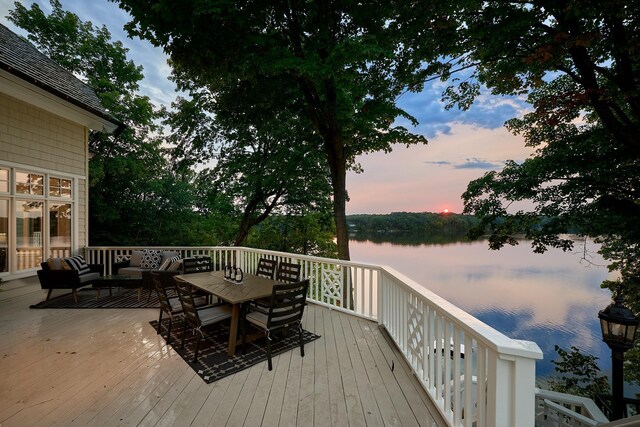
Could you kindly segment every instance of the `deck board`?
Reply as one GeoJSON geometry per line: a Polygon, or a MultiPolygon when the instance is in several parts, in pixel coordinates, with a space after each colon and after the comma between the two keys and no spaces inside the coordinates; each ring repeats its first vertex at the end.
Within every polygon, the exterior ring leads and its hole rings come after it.
{"type": "Polygon", "coordinates": [[[319,334],[321,338],[305,345],[305,358],[301,357],[299,348],[273,358],[274,369],[269,372],[265,362],[210,384],[204,383],[151,326],[148,321],[157,319],[157,309],[90,309],[86,310],[32,309],[27,307],[44,299],[47,293],[40,289],[36,278],[8,282],[8,292],[0,292],[0,422],[2,426],[96,425],[141,426],[371,426],[394,425],[430,427],[445,424],[398,353],[375,323],[312,304],[308,305],[303,322],[306,329],[319,334]]]}

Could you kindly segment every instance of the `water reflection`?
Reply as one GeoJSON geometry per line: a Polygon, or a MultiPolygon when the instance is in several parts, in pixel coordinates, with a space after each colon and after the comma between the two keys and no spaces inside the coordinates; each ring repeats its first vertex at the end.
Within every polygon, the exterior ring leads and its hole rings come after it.
{"type": "Polygon", "coordinates": [[[610,303],[610,293],[598,285],[609,276],[604,260],[595,253],[597,246],[591,242],[587,243],[589,261],[582,260],[584,253],[580,243],[572,253],[552,249],[543,255],[533,253],[527,241],[515,247],[506,247],[497,252],[489,250],[485,241],[472,242],[426,243],[416,244],[415,236],[410,244],[365,240],[360,236],[360,240],[350,240],[351,259],[358,261],[389,265],[510,337],[535,341],[544,353],[544,360],[538,362],[537,371],[539,378],[555,372],[551,360],[555,359],[554,344],[567,348],[572,345],[598,357],[601,369],[610,371],[610,352],[601,339],[597,313],[610,303]]]}

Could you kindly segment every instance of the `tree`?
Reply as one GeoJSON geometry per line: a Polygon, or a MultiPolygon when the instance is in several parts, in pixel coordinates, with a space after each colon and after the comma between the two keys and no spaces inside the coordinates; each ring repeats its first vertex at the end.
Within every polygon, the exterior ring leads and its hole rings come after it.
{"type": "Polygon", "coordinates": [[[9,19],[18,26],[28,31],[28,38],[44,53],[92,87],[106,109],[127,126],[119,135],[110,135],[92,131],[89,137],[89,146],[94,155],[89,164],[90,244],[170,244],[187,243],[191,237],[190,231],[198,219],[191,210],[192,198],[189,183],[170,173],[164,151],[160,145],[162,141],[156,121],[165,113],[154,106],[148,98],[138,93],[139,83],[143,79],[142,69],[127,58],[127,50],[120,41],[112,41],[107,27],[96,28],[91,22],[82,22],[77,15],[63,10],[58,0],[51,0],[52,12],[48,16],[34,3],[29,10],[16,1],[14,10],[9,12],[9,19]]]}
{"type": "Polygon", "coordinates": [[[253,227],[264,221],[271,214],[297,210],[299,206],[322,209],[329,199],[330,187],[321,154],[321,140],[304,125],[305,121],[290,113],[296,108],[287,108],[297,99],[288,96],[282,85],[270,81],[262,84],[250,82],[230,82],[217,88],[215,93],[195,87],[183,87],[189,90],[190,99],[181,99],[173,105],[176,112],[166,121],[176,132],[172,136],[176,169],[187,168],[199,163],[215,162],[210,174],[213,186],[229,196],[238,210],[236,214],[239,220],[234,241],[235,245],[242,245],[253,227]],[[262,99],[271,99],[266,104],[262,99]]]}
{"type": "Polygon", "coordinates": [[[373,1],[319,2],[275,2],[183,1],[178,9],[170,0],[119,0],[120,6],[134,17],[127,27],[130,34],[144,38],[163,48],[170,55],[177,81],[189,81],[214,93],[218,87],[231,81],[268,82],[275,80],[285,85],[283,89],[296,90],[296,98],[303,101],[298,110],[289,114],[305,117],[322,141],[332,186],[333,206],[339,258],[349,260],[348,235],[345,213],[347,199],[346,170],[358,167],[353,161],[358,154],[376,151],[390,151],[392,143],[413,144],[426,142],[424,137],[410,133],[405,127],[393,124],[396,117],[402,117],[415,124],[415,120],[395,105],[397,98],[407,90],[421,90],[423,80],[432,70],[424,66],[423,58],[432,46],[428,34],[440,34],[443,41],[453,29],[446,21],[429,21],[417,19],[409,4],[383,3],[373,1]],[[419,49],[415,48],[417,39],[425,41],[419,49]]]}
{"type": "MultiPolygon", "coordinates": [[[[614,0],[586,1],[536,1],[506,2],[497,1],[470,3],[460,11],[467,25],[460,35],[468,53],[463,59],[464,65],[476,64],[476,86],[481,83],[490,87],[493,93],[516,96],[525,95],[533,109],[522,117],[510,120],[506,126],[514,133],[523,135],[527,145],[538,148],[535,155],[520,164],[510,161],[501,172],[490,172],[470,183],[465,194],[465,212],[476,214],[482,221],[475,231],[476,236],[488,228],[491,233],[490,245],[496,249],[507,243],[514,244],[513,233],[525,232],[533,241],[535,250],[542,253],[548,245],[568,249],[572,242],[561,235],[574,227],[582,233],[597,237],[603,243],[602,252],[612,263],[610,267],[622,271],[622,283],[639,283],[638,247],[640,242],[639,165],[640,145],[636,136],[640,133],[640,54],[640,36],[638,4],[614,0]],[[513,211],[511,203],[532,200],[533,208],[513,211]]],[[[475,94],[464,86],[461,91],[450,90],[451,100],[466,105],[475,94]]]]}
{"type": "Polygon", "coordinates": [[[514,234],[523,232],[532,240],[535,252],[542,252],[549,246],[569,249],[573,243],[562,234],[573,229],[596,238],[602,244],[600,252],[609,263],[609,269],[620,272],[619,280],[603,282],[603,286],[624,297],[626,303],[636,313],[640,313],[640,148],[638,137],[640,130],[640,5],[637,1],[599,0],[558,1],[535,0],[519,2],[470,2],[459,12],[467,26],[459,35],[469,54],[462,59],[463,65],[476,65],[476,83],[448,92],[453,103],[460,102],[465,107],[475,95],[470,88],[482,83],[490,87],[495,94],[526,96],[533,109],[522,117],[507,121],[507,127],[514,133],[523,135],[527,145],[538,148],[533,156],[522,163],[509,162],[502,171],[489,173],[470,183],[464,195],[466,213],[475,213],[481,221],[472,236],[490,231],[490,246],[497,249],[506,244],[515,244],[514,234]],[[521,202],[533,203],[533,208],[516,210],[512,205],[521,202]]]}

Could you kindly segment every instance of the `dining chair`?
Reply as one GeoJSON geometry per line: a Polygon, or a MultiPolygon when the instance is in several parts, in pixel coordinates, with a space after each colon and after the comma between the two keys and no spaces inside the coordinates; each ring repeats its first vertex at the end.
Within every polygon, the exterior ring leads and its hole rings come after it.
{"type": "Polygon", "coordinates": [[[274,284],[269,306],[268,308],[258,304],[253,305],[252,310],[245,313],[242,326],[242,340],[243,352],[245,347],[247,327],[249,323],[265,332],[267,347],[268,370],[272,371],[271,348],[271,344],[273,333],[278,330],[283,329],[291,325],[297,325],[300,344],[301,357],[304,357],[304,345],[302,323],[302,319],[306,302],[306,298],[309,285],[309,278],[299,282],[287,284],[274,284]]]}
{"type": "MultiPolygon", "coordinates": [[[[202,272],[209,272],[213,271],[213,263],[210,257],[201,256],[199,257],[194,257],[186,258],[182,260],[182,274],[190,274],[202,272]]],[[[207,297],[210,302],[210,295],[200,291],[194,290],[194,295],[198,297],[207,297]]]]}
{"type": "Polygon", "coordinates": [[[273,279],[275,274],[277,265],[277,261],[275,260],[264,258],[260,258],[257,266],[256,275],[268,278],[273,279]]]}
{"type": "Polygon", "coordinates": [[[213,271],[213,265],[211,257],[192,257],[190,258],[184,258],[182,262],[183,267],[182,274],[189,274],[208,271],[213,271]]]}
{"type": "Polygon", "coordinates": [[[198,351],[200,342],[204,335],[202,329],[209,326],[231,318],[231,307],[225,304],[216,304],[199,307],[196,304],[191,285],[185,281],[176,277],[175,282],[181,304],[185,322],[183,332],[181,348],[184,348],[185,339],[188,325],[197,335],[196,346],[195,348],[193,362],[197,362],[198,351]]]}
{"type": "Polygon", "coordinates": [[[288,283],[294,283],[300,281],[301,266],[300,264],[285,262],[280,262],[277,272],[275,281],[279,282],[288,283]]]}
{"type": "MultiPolygon", "coordinates": [[[[182,316],[182,306],[177,293],[172,275],[162,274],[155,272],[151,272],[151,276],[158,298],[160,305],[160,312],[158,322],[157,334],[161,334],[163,313],[167,315],[169,319],[169,324],[166,330],[167,334],[166,343],[170,345],[171,337],[171,331],[174,317],[182,316]]],[[[194,303],[198,306],[202,306],[207,304],[207,299],[203,297],[194,298],[194,303]]]]}

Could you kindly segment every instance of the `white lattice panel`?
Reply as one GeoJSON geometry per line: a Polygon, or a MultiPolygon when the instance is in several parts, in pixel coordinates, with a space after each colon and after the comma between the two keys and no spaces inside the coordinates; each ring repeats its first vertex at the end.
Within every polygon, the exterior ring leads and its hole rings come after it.
{"type": "Polygon", "coordinates": [[[415,358],[416,356],[418,366],[422,366],[423,362],[424,335],[423,326],[423,314],[421,305],[417,299],[411,295],[409,296],[408,311],[408,346],[411,353],[415,358]]]}
{"type": "Polygon", "coordinates": [[[324,268],[322,271],[322,286],[323,296],[337,302],[342,300],[342,268],[330,269],[324,268]]]}

